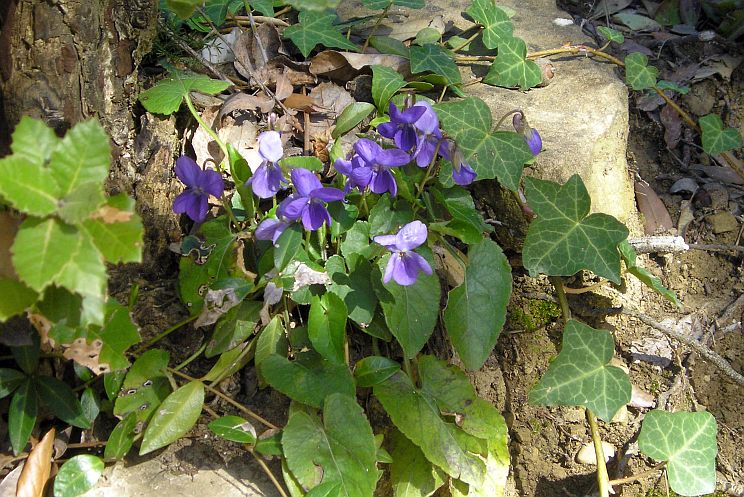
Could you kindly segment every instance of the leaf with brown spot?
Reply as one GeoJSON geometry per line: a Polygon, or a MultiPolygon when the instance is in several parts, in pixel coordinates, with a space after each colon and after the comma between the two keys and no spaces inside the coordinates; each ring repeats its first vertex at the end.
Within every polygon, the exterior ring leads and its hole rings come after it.
{"type": "Polygon", "coordinates": [[[91,215],[91,219],[100,219],[107,224],[126,222],[130,221],[134,217],[134,212],[120,209],[109,205],[104,205],[91,215]]]}
{"type": "Polygon", "coordinates": [[[17,484],[16,493],[16,497],[43,497],[45,486],[50,476],[55,435],[55,429],[53,428],[47,432],[43,438],[31,451],[27,459],[17,484]]]}
{"type": "Polygon", "coordinates": [[[110,365],[99,362],[101,350],[103,346],[103,342],[99,339],[95,339],[89,344],[85,338],[77,338],[64,350],[63,355],[66,359],[70,359],[90,369],[97,375],[111,371],[110,365]]]}
{"type": "Polygon", "coordinates": [[[648,235],[654,234],[658,231],[664,231],[675,228],[673,222],[665,205],[648,183],[641,181],[635,181],[635,190],[638,209],[643,214],[644,232],[648,235]]]}

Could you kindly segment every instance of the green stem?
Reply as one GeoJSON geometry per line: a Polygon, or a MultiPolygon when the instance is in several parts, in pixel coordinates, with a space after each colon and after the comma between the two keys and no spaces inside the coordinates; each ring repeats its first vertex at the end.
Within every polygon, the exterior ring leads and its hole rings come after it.
{"type": "MultiPolygon", "coordinates": [[[[204,121],[195,108],[188,93],[185,93],[184,99],[190,112],[200,125],[219,146],[224,156],[223,163],[230,160],[227,148],[224,142],[219,137],[215,131],[204,121]]],[[[224,168],[221,162],[218,166],[220,172],[224,172],[224,168]]]]}
{"type": "Polygon", "coordinates": [[[132,352],[132,355],[137,356],[156,343],[175,331],[192,321],[196,320],[198,317],[198,315],[193,315],[177,323],[164,331],[147,342],[141,345],[136,350],[132,352]]]}
{"type": "Polygon", "coordinates": [[[478,26],[478,31],[463,42],[459,45],[451,50],[453,52],[457,52],[462,49],[468,45],[479,35],[480,35],[482,28],[482,26],[478,26]]]}
{"type": "Polygon", "coordinates": [[[549,280],[554,287],[555,287],[557,298],[559,302],[564,320],[564,324],[567,324],[571,317],[571,312],[567,300],[566,295],[561,278],[558,276],[550,276],[549,280]]]}
{"type": "MultiPolygon", "coordinates": [[[[424,177],[417,187],[416,199],[420,201],[420,196],[424,188],[427,181],[429,180],[431,172],[433,168],[436,163],[437,158],[439,149],[441,144],[441,139],[437,144],[431,161],[427,169],[424,177]]],[[[416,210],[414,207],[414,211],[416,210]]]]}
{"type": "Polygon", "coordinates": [[[599,497],[609,497],[609,489],[610,491],[609,478],[601,440],[598,429],[596,418],[590,409],[586,409],[586,415],[590,428],[592,438],[595,450],[597,466],[597,483],[598,485],[599,497]]]}
{"type": "Polygon", "coordinates": [[[383,19],[386,15],[393,3],[392,2],[386,6],[383,10],[373,26],[370,31],[369,35],[365,41],[361,50],[361,53],[364,53],[367,48],[369,44],[369,40],[375,33],[383,19]]]}
{"type": "Polygon", "coordinates": [[[197,349],[194,353],[181,363],[174,368],[177,371],[179,371],[195,360],[206,348],[206,342],[202,346],[197,349]]]}

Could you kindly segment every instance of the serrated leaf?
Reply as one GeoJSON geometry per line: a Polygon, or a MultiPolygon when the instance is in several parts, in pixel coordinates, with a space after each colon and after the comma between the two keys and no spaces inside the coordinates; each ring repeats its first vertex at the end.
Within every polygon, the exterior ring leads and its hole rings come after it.
{"type": "Polygon", "coordinates": [[[350,131],[367,117],[375,108],[373,104],[366,102],[354,102],[345,107],[344,109],[338,117],[336,123],[335,127],[331,135],[334,140],[350,131]]]}
{"type": "Polygon", "coordinates": [[[21,282],[14,279],[6,278],[0,278],[0,293],[3,297],[0,301],[0,322],[4,321],[12,316],[21,313],[37,301],[38,297],[38,293],[34,291],[21,282]]]}
{"type": "Polygon", "coordinates": [[[447,475],[440,469],[427,460],[420,448],[414,444],[396,429],[391,436],[392,449],[391,454],[395,463],[391,466],[391,481],[394,497],[427,497],[432,495],[437,489],[443,485],[447,475]]]}
{"type": "Polygon", "coordinates": [[[43,121],[24,115],[16,126],[12,136],[11,150],[14,156],[35,165],[44,166],[49,159],[54,149],[58,144],[60,140],[51,128],[46,125],[43,121]]]}
{"type": "Polygon", "coordinates": [[[438,466],[451,476],[475,485],[481,484],[484,478],[486,469],[482,460],[468,450],[469,438],[456,425],[444,421],[440,416],[434,400],[425,393],[415,389],[409,377],[402,372],[396,372],[393,376],[373,387],[374,393],[385,409],[398,429],[423,451],[427,459],[438,466]]]}
{"type": "Polygon", "coordinates": [[[9,395],[27,379],[27,375],[20,371],[14,369],[4,368],[0,368],[0,398],[3,398],[9,395]]]}
{"type": "Polygon", "coordinates": [[[358,387],[371,387],[387,379],[400,369],[400,364],[386,357],[376,356],[367,356],[356,363],[354,370],[354,375],[358,387]]]}
{"type": "Polygon", "coordinates": [[[108,136],[97,120],[89,120],[75,125],[64,137],[54,150],[51,156],[49,169],[52,177],[57,183],[61,196],[65,197],[86,183],[92,183],[102,186],[109,172],[111,153],[108,136]]]}
{"type": "MultiPolygon", "coordinates": [[[[420,273],[415,284],[405,286],[399,285],[394,281],[384,284],[381,277],[374,284],[376,293],[383,311],[388,328],[399,342],[404,352],[405,357],[412,358],[423,348],[434,330],[438,317],[440,294],[441,290],[439,281],[435,273],[428,275],[420,273]]],[[[391,255],[387,255],[379,260],[380,276],[391,255]]],[[[375,274],[372,279],[377,279],[375,274]]]]}
{"type": "Polygon", "coordinates": [[[631,385],[627,374],[620,368],[608,365],[614,353],[614,341],[609,331],[597,330],[571,319],[565,327],[561,351],[537,384],[529,393],[529,403],[541,405],[556,405],[583,406],[595,413],[600,418],[609,422],[620,408],[630,401],[631,385]]]}
{"type": "Polygon", "coordinates": [[[356,52],[360,48],[347,40],[333,24],[336,19],[335,13],[328,13],[316,11],[300,11],[298,22],[284,30],[283,36],[290,39],[300,50],[303,56],[307,57],[312,50],[319,44],[328,47],[339,48],[356,52]]]}
{"type": "Polygon", "coordinates": [[[648,57],[640,52],[635,52],[628,55],[624,60],[625,68],[625,77],[626,81],[633,89],[638,91],[652,88],[655,86],[659,71],[654,66],[648,66],[648,57]]]}
{"type": "Polygon", "coordinates": [[[618,31],[608,27],[604,26],[598,26],[597,31],[606,39],[611,42],[614,42],[620,44],[624,43],[624,35],[618,31]]]}
{"type": "Polygon", "coordinates": [[[483,79],[484,83],[491,85],[509,88],[519,88],[523,91],[536,86],[542,82],[542,74],[538,65],[533,61],[527,59],[526,43],[520,38],[513,37],[507,40],[498,43],[498,53],[487,74],[483,79]]]}
{"type": "Polygon", "coordinates": [[[325,269],[332,283],[327,286],[328,290],[342,299],[348,311],[348,317],[360,325],[367,325],[372,321],[377,304],[377,298],[371,285],[372,265],[365,259],[360,257],[351,271],[347,275],[346,266],[342,257],[338,256],[331,256],[326,263],[325,269]]]}
{"type": "Polygon", "coordinates": [[[282,435],[282,445],[289,469],[303,487],[312,490],[308,495],[329,495],[341,497],[372,497],[377,483],[376,448],[371,427],[361,408],[356,402],[355,397],[338,393],[331,393],[323,403],[323,419],[322,424],[316,415],[300,410],[292,413],[282,435]],[[321,485],[337,489],[329,494],[312,492],[313,487],[321,485]]]}
{"type": "Polygon", "coordinates": [[[70,387],[65,383],[51,376],[38,376],[36,383],[37,391],[42,401],[51,410],[54,415],[67,423],[80,428],[87,429],[91,427],[91,423],[84,415],[80,402],[70,387]]]}
{"type": "Polygon", "coordinates": [[[90,182],[81,185],[75,189],[68,195],[59,201],[58,215],[64,221],[69,224],[78,225],[90,217],[99,207],[105,200],[102,184],[98,183],[90,182]]]}
{"type": "Polygon", "coordinates": [[[506,316],[506,309],[511,293],[511,268],[499,245],[485,238],[482,242],[469,248],[464,282],[459,287],[452,289],[449,293],[447,306],[444,313],[444,322],[451,341],[466,368],[470,370],[480,369],[492,351],[503,327],[506,316]]]}
{"type": "MultiPolygon", "coordinates": [[[[82,227],[88,234],[107,262],[114,263],[141,262],[142,258],[143,238],[143,227],[141,219],[137,214],[126,209],[121,209],[119,214],[123,220],[116,222],[109,222],[105,219],[97,218],[85,221],[82,227]],[[127,211],[132,213],[125,221],[127,211]]],[[[113,208],[119,208],[119,203],[123,200],[113,197],[107,200],[106,205],[113,208]]]]}
{"type": "Polygon", "coordinates": [[[24,449],[29,439],[32,430],[36,422],[38,406],[38,400],[35,384],[32,378],[27,378],[17,389],[12,397],[8,411],[8,431],[14,455],[16,455],[24,449]]]}
{"type": "Polygon", "coordinates": [[[399,89],[406,85],[405,79],[396,71],[388,67],[380,65],[372,65],[371,68],[373,74],[371,91],[373,99],[380,113],[386,113],[390,99],[399,89]]]}
{"type": "Polygon", "coordinates": [[[269,385],[294,400],[313,407],[319,408],[326,397],[331,393],[338,392],[351,396],[356,392],[351,374],[345,364],[337,364],[321,359],[312,362],[290,361],[284,357],[277,355],[269,355],[260,362],[259,370],[269,385]]]}
{"type": "Polygon", "coordinates": [[[475,21],[483,26],[482,36],[484,45],[490,49],[498,49],[499,43],[508,41],[512,38],[513,28],[512,22],[506,12],[497,6],[494,0],[473,0],[472,4],[466,9],[466,13],[470,15],[475,21]]]}
{"type": "Polygon", "coordinates": [[[639,449],[646,455],[658,461],[667,461],[667,471],[669,484],[673,491],[683,496],[693,496],[713,493],[716,485],[716,465],[717,445],[716,440],[717,422],[710,412],[680,412],[672,413],[654,409],[645,415],[638,440],[639,449]]]}
{"type": "Polygon", "coordinates": [[[451,52],[435,44],[426,44],[422,46],[414,46],[410,47],[410,66],[411,72],[415,74],[428,71],[441,76],[445,78],[448,85],[457,84],[461,83],[461,76],[452,56],[451,52]]]}
{"type": "Polygon", "coordinates": [[[716,155],[729,150],[743,147],[744,145],[740,132],[735,128],[724,128],[722,120],[720,116],[716,114],[709,114],[699,119],[702,135],[701,139],[703,148],[705,152],[711,155],[716,155]]]}
{"type": "Polygon", "coordinates": [[[191,381],[169,395],[160,405],[156,413],[153,417],[144,434],[139,454],[143,455],[165,446],[171,443],[187,433],[194,425],[198,419],[201,412],[204,400],[204,385],[199,381],[191,381]]]}
{"type": "Polygon", "coordinates": [[[240,443],[255,444],[256,440],[256,433],[255,429],[250,422],[238,416],[228,415],[230,416],[223,416],[210,422],[208,426],[216,435],[224,439],[240,443]]]}
{"type": "Polygon", "coordinates": [[[27,158],[13,155],[0,159],[0,195],[18,210],[36,216],[44,216],[54,213],[57,208],[59,189],[54,181],[48,179],[48,169],[38,164],[31,163],[27,158]]]}
{"type": "Polygon", "coordinates": [[[54,495],[57,497],[76,497],[83,494],[94,487],[103,473],[104,469],[104,462],[98,457],[92,455],[82,454],[71,458],[62,465],[54,480],[54,495]]]}
{"type": "Polygon", "coordinates": [[[618,245],[618,249],[626,265],[627,271],[632,274],[648,287],[674,304],[681,309],[682,305],[677,298],[676,294],[664,286],[660,279],[656,277],[644,268],[637,266],[636,261],[637,256],[634,249],[626,239],[618,245]]]}
{"type": "Polygon", "coordinates": [[[180,107],[184,96],[193,91],[213,95],[220,93],[230,87],[231,83],[225,81],[212,79],[204,75],[197,75],[175,72],[170,74],[168,78],[161,81],[151,88],[141,93],[138,98],[145,108],[152,113],[169,115],[177,111],[180,107]]]}
{"type": "Polygon", "coordinates": [[[345,331],[348,312],[343,300],[333,293],[328,292],[319,297],[313,296],[308,316],[308,336],[315,350],[326,359],[343,365],[345,359],[344,346],[346,339],[345,331]]]}
{"type": "Polygon", "coordinates": [[[620,256],[616,246],[629,236],[627,228],[612,216],[598,213],[589,214],[591,199],[579,175],[574,175],[564,185],[532,178],[526,178],[526,194],[529,205],[538,216],[530,223],[522,254],[524,266],[533,277],[540,273],[555,276],[569,276],[585,268],[615,283],[620,284],[620,256]]]}
{"type": "Polygon", "coordinates": [[[522,136],[514,132],[500,131],[491,132],[492,120],[491,112],[486,103],[479,99],[471,97],[460,101],[443,103],[434,106],[438,113],[444,130],[455,140],[465,159],[477,173],[479,180],[497,178],[503,186],[515,191],[519,188],[523,166],[534,157],[522,136]]]}

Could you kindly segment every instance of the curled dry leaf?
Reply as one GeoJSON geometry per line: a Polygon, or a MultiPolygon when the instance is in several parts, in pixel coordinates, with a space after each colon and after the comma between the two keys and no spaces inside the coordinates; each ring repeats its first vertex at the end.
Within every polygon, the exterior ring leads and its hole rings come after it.
{"type": "Polygon", "coordinates": [[[372,35],[381,36],[387,36],[400,41],[404,41],[414,39],[421,30],[427,28],[435,29],[440,35],[444,34],[446,26],[443,15],[439,15],[431,19],[406,19],[405,21],[397,23],[386,21],[379,24],[376,28],[369,27],[354,31],[365,37],[372,35]]]}
{"type": "Polygon", "coordinates": [[[32,326],[39,332],[41,346],[43,351],[47,352],[55,347],[55,341],[49,337],[49,333],[53,325],[53,324],[48,318],[41,314],[28,312],[27,317],[32,326]]]}
{"type": "Polygon", "coordinates": [[[287,74],[287,69],[283,68],[282,72],[277,76],[275,84],[275,97],[280,100],[283,100],[293,93],[293,86],[287,74]]]}
{"type": "Polygon", "coordinates": [[[217,122],[221,122],[224,117],[238,110],[246,110],[253,111],[258,110],[263,113],[270,113],[274,106],[273,99],[261,93],[254,95],[242,92],[231,96],[225,101],[220,110],[218,115],[217,122]]]}
{"type": "MultiPolygon", "coordinates": [[[[200,125],[194,131],[190,141],[194,150],[196,163],[202,166],[209,164],[217,164],[221,162],[223,158],[223,154],[218,145],[200,125]]],[[[214,129],[217,122],[217,117],[219,113],[219,107],[208,107],[202,112],[201,117],[210,127],[214,129]]]]}
{"type": "Polygon", "coordinates": [[[310,113],[319,112],[323,110],[322,108],[317,105],[315,100],[312,96],[296,93],[292,93],[283,102],[286,107],[292,109],[310,113]]]}
{"type": "Polygon", "coordinates": [[[234,65],[239,74],[249,81],[253,78],[257,80],[262,81],[266,77],[260,72],[266,67],[269,62],[280,54],[281,42],[278,32],[275,27],[268,24],[263,24],[258,27],[255,35],[250,31],[245,31],[240,35],[235,43],[234,48],[235,60],[234,65]],[[257,36],[261,43],[256,41],[257,36]]]}
{"type": "Polygon", "coordinates": [[[256,146],[257,138],[259,132],[257,124],[248,119],[235,120],[231,118],[225,118],[225,124],[218,131],[218,135],[223,142],[231,144],[243,157],[247,157],[248,151],[252,149],[256,146]]]}
{"type": "Polygon", "coordinates": [[[664,231],[675,228],[667,209],[661,200],[648,183],[641,181],[635,181],[635,187],[636,199],[639,210],[644,217],[644,230],[647,235],[652,235],[659,231],[664,231]]]}
{"type": "Polygon", "coordinates": [[[67,359],[71,359],[84,366],[87,367],[97,375],[109,372],[111,369],[108,364],[99,362],[100,354],[103,344],[100,339],[95,339],[89,344],[85,338],[77,338],[64,349],[63,356],[67,359]]]}
{"type": "Polygon", "coordinates": [[[55,429],[53,428],[46,433],[42,439],[31,451],[27,459],[17,484],[16,493],[16,497],[43,497],[44,493],[44,489],[50,475],[52,462],[53,444],[55,436],[55,429]]]}
{"type": "Polygon", "coordinates": [[[313,140],[318,136],[322,137],[335,123],[337,117],[348,105],[354,102],[350,94],[344,89],[334,83],[324,82],[315,87],[310,93],[310,95],[319,107],[323,109],[323,113],[316,113],[311,116],[310,125],[307,132],[313,140]]]}
{"type": "Polygon", "coordinates": [[[338,81],[346,82],[353,78],[360,71],[373,65],[382,65],[390,68],[400,73],[405,77],[410,76],[410,65],[407,59],[398,55],[373,53],[358,53],[326,50],[313,57],[310,61],[310,72],[315,75],[322,75],[338,81]]]}
{"type": "Polygon", "coordinates": [[[235,288],[228,288],[224,289],[208,290],[204,300],[204,306],[200,315],[193,326],[196,328],[207,326],[213,324],[228,311],[240,303],[242,299],[236,294],[235,288]]]}
{"type": "MultiPolygon", "coordinates": [[[[21,462],[19,466],[18,466],[7,474],[0,483],[0,497],[16,497],[16,491],[18,480],[22,472],[26,462],[21,462]]],[[[2,466],[0,469],[9,463],[5,458],[14,459],[14,457],[2,455],[2,466]]]]}

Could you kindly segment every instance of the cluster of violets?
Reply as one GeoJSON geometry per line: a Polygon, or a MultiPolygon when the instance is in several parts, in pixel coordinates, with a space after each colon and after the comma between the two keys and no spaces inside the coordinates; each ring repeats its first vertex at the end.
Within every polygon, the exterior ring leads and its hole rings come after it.
{"type": "MultiPolygon", "coordinates": [[[[254,235],[260,240],[270,240],[275,244],[286,228],[299,220],[307,231],[316,231],[324,225],[331,226],[331,217],[325,205],[330,202],[343,201],[347,193],[355,188],[377,194],[389,193],[394,197],[397,193],[397,184],[391,169],[415,162],[418,167],[429,168],[439,156],[453,163],[453,182],[459,185],[468,185],[474,181],[476,174],[452,140],[443,136],[436,113],[429,103],[421,101],[401,110],[391,103],[389,109],[390,121],[379,125],[377,129],[380,135],[393,141],[395,148],[384,148],[374,141],[366,138],[359,139],[353,146],[354,152],[349,159],[337,159],[334,164],[337,171],[347,178],[345,190],[323,186],[317,176],[307,169],[298,168],[291,171],[290,178],[295,191],[282,201],[276,209],[276,218],[265,218],[257,228],[254,235]]],[[[397,234],[377,236],[373,240],[392,252],[383,279],[386,284],[391,280],[403,286],[414,284],[420,272],[430,275],[433,271],[427,261],[413,250],[424,243],[428,235],[427,227],[419,221],[414,221],[402,227],[397,234]]],[[[176,162],[176,176],[188,187],[175,200],[173,210],[177,213],[185,213],[197,223],[203,222],[207,215],[209,195],[220,198],[224,188],[220,174],[212,170],[202,170],[193,159],[182,155],[176,162]]],[[[248,181],[257,197],[264,199],[271,198],[290,184],[278,163],[284,153],[280,135],[277,131],[267,131],[259,134],[257,155],[248,159],[254,174],[248,181]]],[[[527,124],[522,113],[518,111],[513,118],[513,126],[524,138],[534,155],[540,152],[542,144],[539,134],[527,124]]]]}

